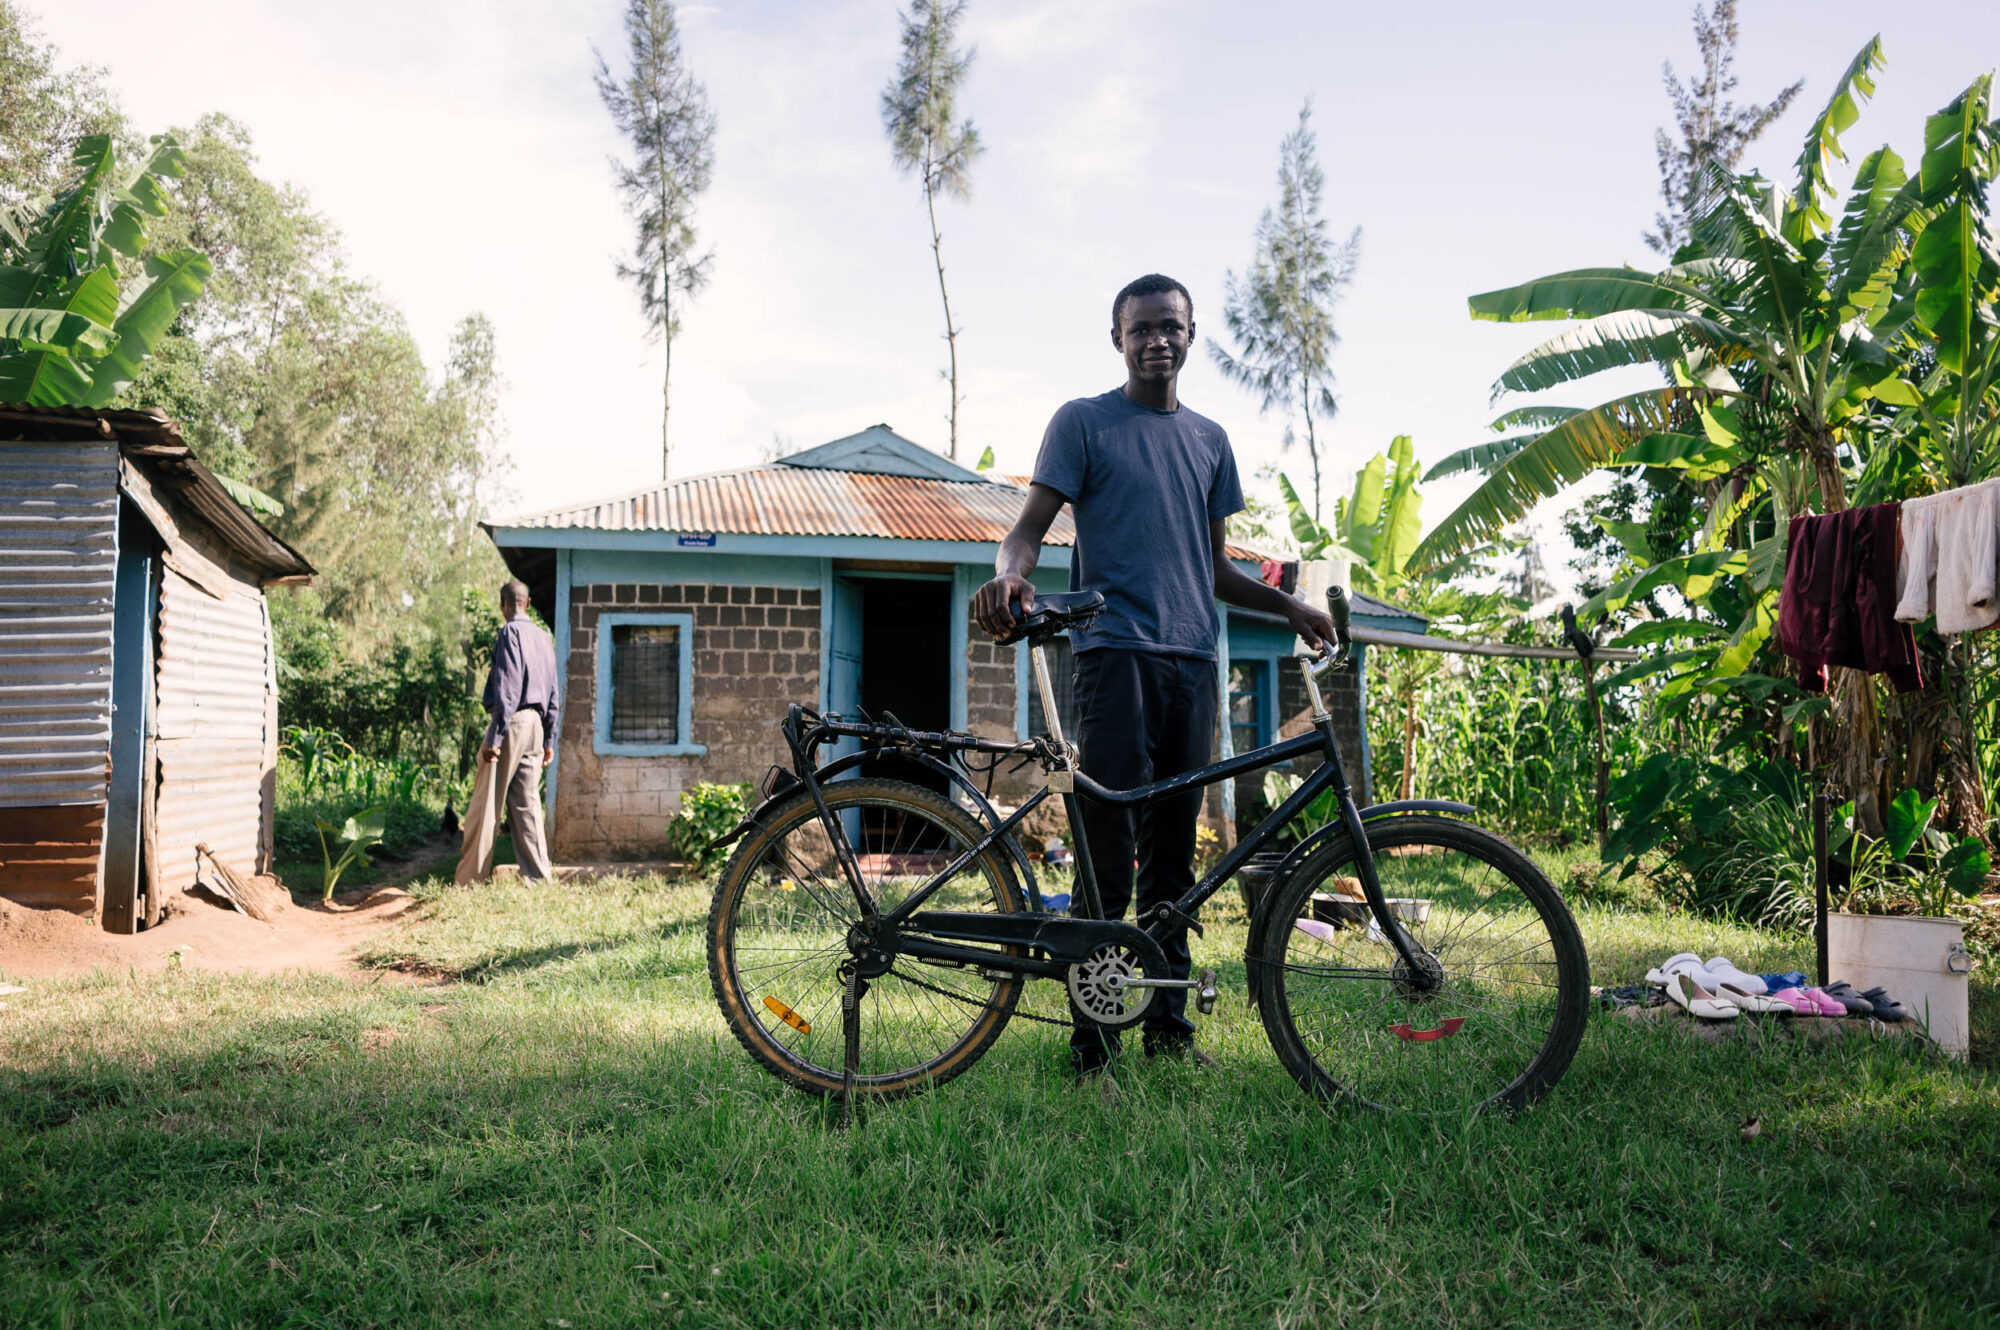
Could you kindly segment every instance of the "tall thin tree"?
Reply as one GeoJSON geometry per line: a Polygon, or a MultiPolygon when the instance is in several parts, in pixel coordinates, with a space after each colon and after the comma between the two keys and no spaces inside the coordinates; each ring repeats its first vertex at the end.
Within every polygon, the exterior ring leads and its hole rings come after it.
{"type": "Polygon", "coordinates": [[[1331,241],[1322,212],[1324,180],[1311,123],[1311,99],[1300,110],[1297,126],[1281,141],[1278,203],[1263,212],[1257,227],[1254,259],[1243,279],[1231,271],[1225,278],[1224,322],[1238,349],[1233,353],[1210,338],[1209,353],[1226,376],[1261,396],[1260,411],[1282,410],[1286,417],[1285,448],[1300,440],[1293,412],[1299,411],[1313,476],[1313,520],[1322,521],[1322,442],[1317,433],[1337,412],[1330,358],[1338,341],[1333,311],[1358,265],[1361,233],[1358,226],[1344,243],[1331,241]]]}
{"type": "Polygon", "coordinates": [[[1703,68],[1699,77],[1680,82],[1670,61],[1663,64],[1663,80],[1675,114],[1678,142],[1662,128],[1655,132],[1664,208],[1655,218],[1657,230],[1643,235],[1648,247],[1670,257],[1689,239],[1688,219],[1707,166],[1712,162],[1732,172],[1748,146],[1787,109],[1805,84],[1803,78],[1782,90],[1769,102],[1739,108],[1726,98],[1738,85],[1732,68],[1738,36],[1737,0],[1715,0],[1706,10],[1698,3],[1693,14],[1694,33],[1703,68]]]}
{"type": "Polygon", "coordinates": [[[900,14],[902,54],[896,71],[882,95],[882,114],[896,166],[919,175],[926,207],[948,343],[950,399],[948,457],[957,458],[960,397],[956,337],[962,329],[953,323],[935,204],[940,193],[965,200],[970,194],[970,166],[984,150],[971,119],[957,119],[957,96],[976,52],[956,47],[957,28],[966,8],[964,0],[913,0],[909,11],[900,14]]]}
{"type": "Polygon", "coordinates": [[[630,69],[616,77],[601,53],[597,53],[596,88],[614,123],[632,144],[632,161],[612,160],[617,187],[637,228],[632,260],[619,262],[618,274],[636,287],[650,332],[663,343],[661,458],[663,480],[671,479],[671,351],[681,321],[675,293],[691,297],[707,282],[714,251],[696,254],[698,238],[693,219],[697,199],[712,180],[716,121],[702,84],[693,77],[683,58],[674,7],[670,0],[629,0],[624,22],[630,69]]]}

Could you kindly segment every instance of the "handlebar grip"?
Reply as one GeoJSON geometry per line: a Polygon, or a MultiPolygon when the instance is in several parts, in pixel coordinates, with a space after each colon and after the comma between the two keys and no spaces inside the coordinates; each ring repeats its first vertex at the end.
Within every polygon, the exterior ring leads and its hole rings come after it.
{"type": "Polygon", "coordinates": [[[1329,613],[1333,623],[1336,639],[1344,647],[1350,644],[1350,603],[1346,590],[1339,585],[1329,587],[1326,593],[1329,613]]]}

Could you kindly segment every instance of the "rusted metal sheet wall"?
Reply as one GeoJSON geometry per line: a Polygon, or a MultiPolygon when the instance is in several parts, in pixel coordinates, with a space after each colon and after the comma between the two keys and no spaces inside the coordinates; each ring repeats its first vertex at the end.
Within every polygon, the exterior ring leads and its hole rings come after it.
{"type": "Polygon", "coordinates": [[[273,675],[267,619],[261,590],[246,583],[219,600],[168,568],[162,578],[156,717],[159,782],[156,809],[161,891],[167,895],[187,888],[196,878],[196,844],[206,843],[218,858],[240,872],[251,873],[262,867],[264,784],[273,675]]]}
{"type": "Polygon", "coordinates": [[[111,660],[118,504],[116,451],[113,445],[0,442],[0,806],[18,807],[101,802],[105,796],[109,747],[111,660]]]}
{"type": "Polygon", "coordinates": [[[87,913],[95,908],[109,754],[112,634],[118,503],[116,449],[111,443],[0,442],[0,895],[22,903],[87,913]]]}

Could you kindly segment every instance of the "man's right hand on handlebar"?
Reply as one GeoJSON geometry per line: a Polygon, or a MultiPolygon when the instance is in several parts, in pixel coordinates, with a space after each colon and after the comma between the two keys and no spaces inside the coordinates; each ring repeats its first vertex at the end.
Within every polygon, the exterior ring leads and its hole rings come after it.
{"type": "Polygon", "coordinates": [[[980,587],[973,597],[973,617],[980,627],[997,639],[1013,631],[1016,617],[1010,603],[1018,599],[1020,612],[1025,615],[1033,610],[1035,588],[1028,578],[1014,574],[1001,574],[980,587]]]}

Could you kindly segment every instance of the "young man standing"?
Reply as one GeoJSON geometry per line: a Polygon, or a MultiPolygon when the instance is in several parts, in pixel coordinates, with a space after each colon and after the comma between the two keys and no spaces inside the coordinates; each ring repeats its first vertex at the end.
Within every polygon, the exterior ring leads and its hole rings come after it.
{"type": "MultiPolygon", "coordinates": [[[[1225,430],[1179,403],[1176,380],[1196,336],[1191,297],[1179,281],[1154,273],[1128,284],[1114,299],[1111,341],[1123,356],[1128,377],[1122,388],[1062,405],[1047,429],[1021,516],[1002,544],[994,578],[975,595],[973,615],[985,630],[1002,636],[1011,625],[1010,601],[1033,608],[1032,573],[1046,532],[1066,501],[1073,509],[1076,532],[1069,586],[1103,594],[1107,608],[1089,628],[1072,631],[1077,739],[1083,771],[1110,788],[1130,788],[1198,768],[1210,760],[1217,721],[1217,601],[1282,615],[1311,646],[1332,638],[1327,614],[1240,571],[1225,557],[1225,520],[1243,507],[1237,468],[1225,430]]],[[[1135,854],[1140,913],[1181,896],[1194,882],[1192,865],[1200,789],[1134,810],[1083,801],[1084,828],[1107,917],[1123,918],[1133,896],[1135,854]]],[[[1145,1051],[1211,1060],[1195,1048],[1183,990],[1160,990],[1144,1023],[1145,1051]]],[[[1119,1048],[1119,1037],[1073,1012],[1072,1063],[1079,1076],[1102,1072],[1119,1048]]],[[[1190,973],[1184,929],[1163,942],[1175,978],[1190,973]]]]}

